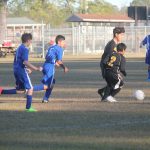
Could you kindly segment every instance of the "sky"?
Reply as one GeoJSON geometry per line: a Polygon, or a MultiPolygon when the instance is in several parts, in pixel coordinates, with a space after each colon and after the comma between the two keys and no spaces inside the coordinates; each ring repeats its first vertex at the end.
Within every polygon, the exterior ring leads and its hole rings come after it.
{"type": "Polygon", "coordinates": [[[104,0],[114,5],[117,5],[119,9],[120,8],[124,6],[129,6],[130,4],[133,0],[104,0]]]}

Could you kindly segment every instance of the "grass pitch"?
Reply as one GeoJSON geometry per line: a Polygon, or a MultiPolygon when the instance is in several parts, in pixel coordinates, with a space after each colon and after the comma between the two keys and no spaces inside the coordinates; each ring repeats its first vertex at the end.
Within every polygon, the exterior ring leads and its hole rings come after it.
{"type": "MultiPolygon", "coordinates": [[[[70,68],[70,72],[65,75],[61,69],[56,69],[56,85],[53,91],[50,103],[46,104],[42,104],[41,102],[44,92],[33,93],[33,107],[37,109],[39,112],[29,113],[25,112],[25,105],[26,101],[23,95],[0,95],[0,150],[149,150],[150,144],[150,133],[149,129],[150,125],[150,83],[146,81],[147,68],[146,67],[143,60],[139,58],[135,59],[129,59],[127,63],[127,71],[128,75],[125,79],[125,85],[121,92],[117,95],[116,99],[120,102],[115,104],[107,103],[101,103],[99,96],[97,93],[97,89],[106,85],[101,76],[99,68],[99,59],[97,58],[90,59],[86,58],[82,59],[76,59],[72,60],[66,59],[65,64],[70,68]],[[146,95],[145,101],[138,101],[133,98],[132,94],[135,89],[140,89],[144,91],[146,95]]],[[[12,67],[12,63],[1,63],[0,85],[9,88],[14,86],[14,81],[12,67]]],[[[39,84],[40,82],[41,74],[37,72],[33,72],[31,76],[33,84],[39,84]]]]}

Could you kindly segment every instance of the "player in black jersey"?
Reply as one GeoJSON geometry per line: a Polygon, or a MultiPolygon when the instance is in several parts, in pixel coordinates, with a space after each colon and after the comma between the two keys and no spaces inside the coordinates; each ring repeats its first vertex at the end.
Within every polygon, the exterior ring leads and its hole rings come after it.
{"type": "MultiPolygon", "coordinates": [[[[105,58],[107,55],[111,55],[115,50],[116,52],[116,48],[117,44],[121,42],[124,32],[125,34],[125,29],[122,27],[115,27],[113,30],[113,39],[107,43],[107,45],[105,47],[104,52],[101,59],[100,64],[100,66],[102,74],[103,79],[105,75],[105,70],[103,64],[103,62],[105,58]]],[[[101,89],[98,89],[98,93],[102,98],[105,88],[105,87],[101,89]]]]}
{"type": "Polygon", "coordinates": [[[102,101],[115,102],[117,102],[114,97],[121,89],[124,84],[123,80],[123,76],[126,76],[125,66],[126,62],[124,55],[126,49],[126,45],[123,43],[121,43],[117,45],[117,51],[115,51],[110,55],[108,54],[103,61],[104,69],[105,69],[105,73],[104,77],[107,83],[107,85],[105,89],[104,94],[102,98],[102,101]]]}

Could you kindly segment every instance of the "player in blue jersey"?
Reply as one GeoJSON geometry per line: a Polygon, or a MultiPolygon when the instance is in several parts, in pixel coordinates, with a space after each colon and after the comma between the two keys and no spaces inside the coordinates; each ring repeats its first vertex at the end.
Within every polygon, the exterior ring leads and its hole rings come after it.
{"type": "Polygon", "coordinates": [[[27,67],[30,70],[42,71],[42,67],[37,67],[29,63],[28,59],[29,51],[28,47],[29,47],[32,41],[32,35],[29,33],[24,33],[21,38],[22,42],[22,44],[17,48],[15,57],[14,58],[13,68],[14,70],[14,75],[16,82],[16,89],[14,89],[2,90],[1,94],[16,94],[21,92],[18,92],[24,90],[28,91],[25,93],[27,94],[26,109],[28,112],[32,112],[36,111],[35,109],[31,107],[32,101],[33,87],[29,76],[27,71],[27,67]]]}
{"type": "Polygon", "coordinates": [[[42,84],[40,85],[35,85],[34,87],[34,91],[46,90],[45,94],[42,101],[43,103],[47,103],[51,94],[53,87],[55,83],[54,74],[55,76],[55,65],[59,66],[60,67],[64,70],[65,73],[68,72],[68,68],[63,64],[62,60],[63,54],[63,50],[65,47],[65,37],[61,35],[57,35],[55,41],[56,44],[52,46],[49,47],[45,58],[45,63],[43,65],[43,73],[42,84]]]}
{"type": "Polygon", "coordinates": [[[146,49],[148,49],[146,51],[145,62],[148,66],[148,76],[147,80],[150,81],[150,35],[147,35],[141,43],[140,46],[141,47],[146,45],[146,49]]]}

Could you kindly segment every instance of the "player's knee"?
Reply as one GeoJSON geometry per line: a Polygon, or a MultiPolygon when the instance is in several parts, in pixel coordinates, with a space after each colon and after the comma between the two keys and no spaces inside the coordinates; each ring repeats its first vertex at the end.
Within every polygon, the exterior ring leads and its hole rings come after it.
{"type": "Polygon", "coordinates": [[[32,95],[33,93],[33,88],[27,90],[27,95],[32,95]]]}
{"type": "Polygon", "coordinates": [[[49,87],[46,85],[44,85],[44,90],[47,90],[49,87]]]}
{"type": "Polygon", "coordinates": [[[49,87],[47,88],[52,89],[54,86],[54,84],[52,84],[47,86],[49,87]]]}
{"type": "Polygon", "coordinates": [[[119,87],[120,88],[122,88],[124,86],[124,82],[122,81],[121,80],[119,87]]]}

